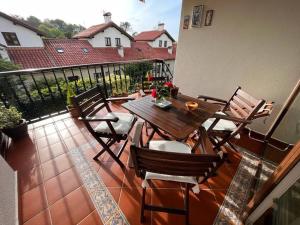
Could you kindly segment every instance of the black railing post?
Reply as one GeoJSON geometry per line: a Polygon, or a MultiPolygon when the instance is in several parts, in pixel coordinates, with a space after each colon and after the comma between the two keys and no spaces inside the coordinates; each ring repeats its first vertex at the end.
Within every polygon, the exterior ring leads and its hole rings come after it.
{"type": "Polygon", "coordinates": [[[26,95],[31,103],[33,103],[33,101],[27,88],[26,87],[26,86],[23,80],[22,79],[20,74],[18,74],[19,79],[25,91],[26,95]]]}
{"type": "Polygon", "coordinates": [[[60,95],[63,101],[65,100],[65,98],[60,87],[59,83],[57,79],[57,77],[54,70],[52,70],[52,72],[54,76],[58,89],[60,93],[60,95]]]}
{"type": "MultiPolygon", "coordinates": [[[[79,88],[78,90],[77,80],[75,78],[74,72],[72,67],[71,69],[72,77],[73,77],[75,82],[74,81],[75,85],[77,94],[79,94],[79,88]]],[[[77,77],[78,79],[78,76],[77,77]]]]}
{"type": "Polygon", "coordinates": [[[113,89],[111,79],[111,75],[109,67],[110,64],[107,65],[109,75],[109,79],[110,89],[110,93],[113,94],[113,89]]]}
{"type": "Polygon", "coordinates": [[[44,71],[42,71],[42,74],[43,76],[47,87],[52,100],[53,100],[54,103],[54,97],[51,89],[47,80],[45,76],[44,71]]]}
{"type": "Polygon", "coordinates": [[[83,84],[84,90],[86,91],[87,90],[85,84],[85,83],[82,72],[81,67],[79,67],[79,69],[81,77],[83,84]]]}
{"type": "Polygon", "coordinates": [[[106,86],[105,78],[103,65],[100,65],[101,72],[103,81],[103,85],[104,91],[106,98],[108,98],[108,94],[106,86]]]}
{"type": "Polygon", "coordinates": [[[93,86],[90,73],[89,68],[89,66],[87,66],[87,70],[89,78],[90,84],[91,89],[93,86]]]}
{"type": "Polygon", "coordinates": [[[43,96],[39,88],[35,79],[33,75],[33,73],[30,73],[31,76],[37,90],[42,101],[44,102],[45,101],[43,96]]]}

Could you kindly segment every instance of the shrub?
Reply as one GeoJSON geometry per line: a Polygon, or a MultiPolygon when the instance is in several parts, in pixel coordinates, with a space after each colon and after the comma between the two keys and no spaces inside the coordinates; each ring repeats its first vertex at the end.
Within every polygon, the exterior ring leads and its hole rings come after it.
{"type": "Polygon", "coordinates": [[[20,124],[20,122],[22,118],[22,113],[17,110],[18,109],[12,106],[8,108],[6,108],[3,106],[1,106],[0,113],[0,129],[7,128],[11,128],[15,127],[20,124]]]}

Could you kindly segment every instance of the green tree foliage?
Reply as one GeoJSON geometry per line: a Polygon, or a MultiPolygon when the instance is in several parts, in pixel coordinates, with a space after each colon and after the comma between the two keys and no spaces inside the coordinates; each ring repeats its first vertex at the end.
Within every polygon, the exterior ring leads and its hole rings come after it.
{"type": "Polygon", "coordinates": [[[8,71],[17,70],[20,68],[19,66],[9,61],[4,59],[0,59],[0,72],[4,71],[8,71]]]}
{"type": "Polygon", "coordinates": [[[120,26],[123,30],[127,32],[131,30],[132,28],[130,23],[126,21],[125,22],[121,22],[120,25],[120,26]]]}
{"type": "Polygon", "coordinates": [[[47,19],[43,20],[43,21],[38,18],[34,16],[30,16],[25,19],[24,18],[17,15],[14,15],[14,17],[38,29],[46,34],[46,37],[53,38],[70,38],[77,33],[85,29],[82,25],[72,24],[67,23],[64,21],[60,19],[53,19],[55,20],[47,19]]]}

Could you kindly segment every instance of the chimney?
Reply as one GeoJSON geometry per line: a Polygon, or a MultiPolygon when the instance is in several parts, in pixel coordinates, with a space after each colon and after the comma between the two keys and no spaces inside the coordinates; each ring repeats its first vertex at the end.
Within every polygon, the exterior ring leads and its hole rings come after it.
{"type": "Polygon", "coordinates": [[[166,24],[162,23],[159,23],[158,26],[158,30],[160,31],[164,30],[164,25],[166,24]]]}
{"type": "Polygon", "coordinates": [[[173,51],[173,46],[169,46],[168,49],[168,53],[172,55],[173,51]]]}
{"type": "Polygon", "coordinates": [[[107,23],[111,22],[111,15],[113,15],[109,12],[107,12],[103,14],[104,19],[105,23],[107,23]]]}
{"type": "Polygon", "coordinates": [[[118,53],[123,59],[124,55],[124,50],[123,46],[119,46],[117,47],[118,53]]]}

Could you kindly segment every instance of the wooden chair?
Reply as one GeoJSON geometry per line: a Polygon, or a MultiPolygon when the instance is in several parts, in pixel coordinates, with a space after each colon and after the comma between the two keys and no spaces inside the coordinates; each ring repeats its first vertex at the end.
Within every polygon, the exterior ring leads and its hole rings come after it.
{"type": "Polygon", "coordinates": [[[99,85],[93,88],[85,92],[74,97],[74,103],[75,107],[79,110],[81,116],[79,119],[83,121],[89,131],[93,136],[101,145],[103,148],[93,159],[98,161],[98,157],[106,151],[122,168],[125,165],[119,159],[128,141],[129,134],[138,118],[128,113],[116,112],[112,112],[109,106],[109,102],[124,100],[133,100],[134,98],[127,97],[113,98],[106,98],[99,85]],[[117,154],[114,154],[110,147],[117,142],[121,141],[125,141],[117,154]],[[96,115],[100,110],[104,110],[104,108],[107,110],[106,114],[102,116],[100,115],[96,115]],[[95,127],[92,127],[91,122],[96,122],[100,123],[95,127]],[[105,141],[101,138],[105,138],[108,140],[105,141]]]}
{"type": "Polygon", "coordinates": [[[211,143],[206,134],[205,128],[200,128],[201,138],[200,144],[202,145],[203,150],[202,154],[192,154],[190,147],[183,143],[175,141],[167,141],[163,140],[150,142],[149,149],[143,147],[142,134],[141,136],[143,124],[142,122],[138,122],[131,147],[131,156],[134,166],[136,175],[143,180],[142,186],[143,190],[141,202],[141,209],[140,216],[141,224],[144,220],[144,210],[158,211],[176,214],[185,215],[185,224],[189,224],[189,194],[190,186],[193,185],[192,189],[195,193],[199,193],[199,183],[203,182],[210,177],[214,175],[216,171],[223,162],[225,153],[220,151],[216,154],[211,143]],[[145,202],[146,189],[148,186],[147,180],[151,180],[153,179],[166,180],[175,182],[186,183],[185,187],[184,208],[173,208],[151,205],[145,202]]]}
{"type": "Polygon", "coordinates": [[[214,117],[207,120],[202,125],[207,131],[211,139],[214,143],[216,148],[218,148],[227,142],[235,150],[234,146],[229,142],[233,138],[240,139],[240,132],[250,123],[255,119],[263,117],[269,116],[272,110],[273,106],[273,102],[266,103],[265,100],[259,100],[242,90],[239,86],[230,99],[227,101],[216,98],[201,95],[197,97],[206,101],[210,101],[214,103],[224,105],[221,111],[216,113],[214,117]]]}

